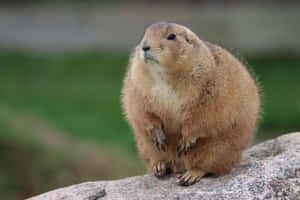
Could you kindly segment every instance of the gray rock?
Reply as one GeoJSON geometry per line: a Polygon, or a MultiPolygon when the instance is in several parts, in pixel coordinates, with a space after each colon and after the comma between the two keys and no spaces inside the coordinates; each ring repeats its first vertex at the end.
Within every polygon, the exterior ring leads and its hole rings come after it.
{"type": "Polygon", "coordinates": [[[170,199],[179,200],[186,199],[221,200],[226,199],[235,200],[252,199],[250,200],[269,199],[279,199],[300,200],[300,132],[282,136],[265,142],[252,147],[244,153],[243,162],[232,170],[229,174],[219,177],[208,177],[204,178],[197,184],[187,187],[180,186],[176,185],[176,176],[172,175],[163,179],[159,179],[151,175],[140,176],[127,178],[121,180],[109,181],[88,182],[59,189],[30,198],[30,200],[89,200],[93,199],[106,200],[110,199],[113,200],[128,199],[132,200],[143,199],[147,200],[156,199],[170,199]]]}

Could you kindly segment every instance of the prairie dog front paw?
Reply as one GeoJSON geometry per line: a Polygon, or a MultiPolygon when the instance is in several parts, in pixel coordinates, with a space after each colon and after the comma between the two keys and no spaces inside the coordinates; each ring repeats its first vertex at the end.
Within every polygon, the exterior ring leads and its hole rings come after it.
{"type": "Polygon", "coordinates": [[[153,144],[155,144],[159,151],[161,148],[161,150],[166,151],[165,145],[166,147],[167,143],[167,140],[162,127],[160,128],[155,127],[153,128],[148,132],[150,132],[150,136],[152,140],[153,144]]]}
{"type": "Polygon", "coordinates": [[[194,146],[195,146],[197,142],[197,138],[194,138],[188,139],[183,136],[179,141],[177,148],[178,152],[178,154],[179,158],[182,154],[183,152],[185,156],[194,146]]]}

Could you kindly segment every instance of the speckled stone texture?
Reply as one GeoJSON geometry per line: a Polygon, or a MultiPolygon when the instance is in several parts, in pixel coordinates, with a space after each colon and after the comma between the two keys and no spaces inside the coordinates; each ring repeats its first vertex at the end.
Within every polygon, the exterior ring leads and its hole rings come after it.
{"type": "Polygon", "coordinates": [[[226,199],[235,200],[252,199],[250,200],[269,199],[277,199],[300,200],[300,132],[297,133],[287,134],[272,140],[254,146],[245,152],[243,162],[232,170],[229,174],[219,177],[205,177],[200,182],[188,187],[178,186],[176,183],[176,176],[174,175],[161,179],[159,179],[151,175],[139,176],[113,181],[108,181],[88,182],[59,189],[30,198],[30,200],[120,200],[125,199],[136,200],[140,199],[147,200],[163,200],[167,199],[182,200],[192,199],[211,200],[222,200],[226,199]]]}

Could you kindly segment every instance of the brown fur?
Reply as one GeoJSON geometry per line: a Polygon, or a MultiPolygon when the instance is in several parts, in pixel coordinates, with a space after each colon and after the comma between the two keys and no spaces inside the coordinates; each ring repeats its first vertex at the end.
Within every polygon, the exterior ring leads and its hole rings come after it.
{"type": "Polygon", "coordinates": [[[187,172],[177,180],[182,185],[189,185],[194,183],[207,173],[222,174],[227,172],[239,162],[242,152],[248,145],[256,129],[260,108],[260,100],[256,84],[244,65],[228,52],[219,46],[200,40],[195,34],[185,27],[174,23],[158,23],[148,27],[140,44],[136,48],[133,54],[128,72],[124,82],[123,95],[123,105],[127,119],[134,131],[140,155],[145,162],[149,171],[153,171],[158,177],[166,174],[168,169],[175,173],[187,172]],[[161,147],[157,149],[152,140],[153,131],[161,130],[166,138],[165,153],[161,147]],[[151,48],[150,53],[157,59],[158,63],[150,61],[146,62],[141,55],[141,46],[148,44],[151,48]],[[170,33],[176,34],[176,40],[166,40],[170,33]],[[178,156],[180,147],[184,147],[186,155],[178,156]],[[191,148],[185,148],[195,140],[197,144],[191,148]]]}

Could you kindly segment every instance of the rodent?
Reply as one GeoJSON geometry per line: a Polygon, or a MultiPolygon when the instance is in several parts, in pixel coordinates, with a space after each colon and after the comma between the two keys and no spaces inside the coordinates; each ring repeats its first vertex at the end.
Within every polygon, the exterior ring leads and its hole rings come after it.
{"type": "Polygon", "coordinates": [[[126,117],[135,135],[140,156],[144,160],[149,171],[159,178],[170,173],[179,173],[177,184],[187,186],[197,182],[207,174],[223,175],[240,162],[242,152],[250,143],[256,130],[260,115],[260,94],[258,85],[253,77],[241,62],[226,50],[214,44],[202,40],[194,33],[185,26],[174,23],[160,22],[148,26],[141,41],[134,50],[124,82],[122,93],[122,103],[126,117]]]}

